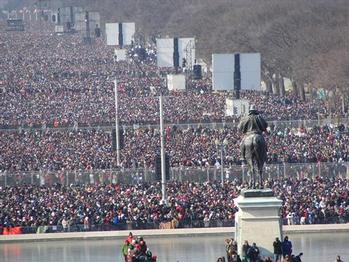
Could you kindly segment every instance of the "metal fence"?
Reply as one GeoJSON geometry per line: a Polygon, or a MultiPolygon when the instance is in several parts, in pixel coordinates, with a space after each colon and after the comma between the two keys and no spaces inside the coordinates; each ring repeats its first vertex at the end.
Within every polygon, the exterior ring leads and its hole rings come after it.
{"type": "MultiPolygon", "coordinates": [[[[336,177],[349,178],[349,162],[336,163],[334,162],[321,162],[317,163],[286,163],[265,165],[264,170],[264,178],[285,178],[289,177],[304,178],[313,178],[317,176],[328,177],[336,177]]],[[[191,181],[200,182],[221,180],[222,175],[221,170],[213,167],[205,168],[189,168],[184,167],[180,168],[171,168],[171,178],[180,181],[191,181]]],[[[224,181],[231,181],[235,180],[242,181],[249,181],[249,175],[246,167],[235,165],[237,166],[231,166],[224,169],[223,176],[224,181]]]]}
{"type": "MultiPolygon", "coordinates": [[[[61,224],[57,225],[22,227],[20,227],[20,234],[47,233],[74,232],[102,231],[125,230],[130,231],[134,230],[155,229],[160,229],[160,223],[156,222],[140,222],[134,221],[130,222],[115,224],[110,223],[86,225],[82,224],[77,224],[73,223],[64,228],[61,224]]],[[[212,219],[208,221],[198,220],[192,220],[188,219],[183,221],[180,221],[176,228],[198,228],[221,227],[233,227],[235,224],[234,220],[214,220],[212,219]]],[[[0,235],[4,234],[4,229],[0,227],[0,235]]]]}
{"type": "MultiPolygon", "coordinates": [[[[112,183],[127,184],[135,184],[145,182],[152,183],[158,181],[154,170],[145,168],[139,168],[137,169],[101,170],[67,171],[51,171],[29,172],[0,172],[0,186],[11,186],[28,184],[43,185],[50,185],[55,183],[59,183],[64,185],[79,184],[108,184],[112,183]]],[[[349,178],[349,162],[344,162],[340,163],[334,162],[321,162],[317,163],[286,163],[265,165],[264,178],[283,178],[287,177],[306,178],[304,177],[312,178],[316,176],[349,178]]],[[[220,168],[212,167],[174,167],[170,169],[170,180],[185,181],[199,182],[212,181],[221,181],[222,177],[222,173],[220,168]]],[[[249,175],[246,168],[238,165],[234,165],[224,168],[223,177],[224,181],[249,181],[249,175]]]]}
{"type": "MultiPolygon", "coordinates": [[[[336,117],[333,118],[329,117],[327,118],[323,118],[308,120],[301,119],[295,120],[268,120],[268,124],[280,128],[298,128],[303,127],[310,128],[316,126],[331,125],[336,125],[340,124],[349,125],[349,117],[344,117],[340,118],[336,117]]],[[[4,132],[5,131],[11,132],[21,130],[61,130],[84,129],[92,129],[111,130],[115,126],[109,123],[89,125],[81,125],[77,123],[71,126],[64,126],[54,127],[49,125],[26,127],[9,127],[5,128],[0,126],[0,131],[4,132]]],[[[226,127],[236,127],[239,122],[231,120],[224,121],[224,120],[220,122],[204,122],[182,123],[166,123],[165,121],[165,126],[175,126],[178,128],[194,128],[203,127],[215,129],[220,129],[226,127]]],[[[152,128],[159,129],[159,124],[119,124],[125,129],[152,128]]]]}

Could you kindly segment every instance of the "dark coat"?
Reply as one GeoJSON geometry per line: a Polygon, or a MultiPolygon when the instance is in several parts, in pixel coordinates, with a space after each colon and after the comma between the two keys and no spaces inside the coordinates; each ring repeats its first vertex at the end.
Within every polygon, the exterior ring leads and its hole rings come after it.
{"type": "Polygon", "coordinates": [[[292,251],[292,245],[291,241],[285,240],[282,243],[282,247],[283,255],[291,255],[292,251]]]}
{"type": "Polygon", "coordinates": [[[273,244],[274,250],[274,254],[278,254],[281,255],[282,253],[282,244],[280,240],[276,241],[274,241],[273,244]]]}
{"type": "Polygon", "coordinates": [[[247,252],[247,257],[249,258],[251,262],[253,262],[257,261],[257,260],[259,256],[260,251],[259,251],[258,247],[252,246],[250,246],[249,250],[247,252]]]}
{"type": "Polygon", "coordinates": [[[260,134],[267,129],[268,125],[267,122],[256,112],[254,111],[249,114],[249,115],[242,118],[238,126],[238,128],[242,133],[247,134],[257,133],[260,134]]]}

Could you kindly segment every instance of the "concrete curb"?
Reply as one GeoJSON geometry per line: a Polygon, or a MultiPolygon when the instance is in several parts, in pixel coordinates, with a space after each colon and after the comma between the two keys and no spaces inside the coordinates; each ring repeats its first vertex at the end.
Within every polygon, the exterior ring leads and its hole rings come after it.
{"type": "MultiPolygon", "coordinates": [[[[72,240],[81,240],[104,239],[123,239],[128,235],[129,231],[106,231],[82,232],[60,233],[34,234],[12,235],[0,235],[0,243],[35,241],[49,241],[72,240]]],[[[161,229],[149,230],[132,230],[132,233],[137,236],[142,236],[147,238],[162,237],[174,237],[191,236],[218,235],[227,236],[235,233],[235,228],[231,227],[219,227],[217,228],[203,228],[167,229],[159,230],[161,229]]],[[[283,234],[289,234],[322,233],[349,232],[349,223],[345,224],[338,224],[304,225],[283,226],[283,234]]]]}
{"type": "MultiPolygon", "coordinates": [[[[45,241],[68,240],[78,240],[101,239],[123,239],[128,236],[129,232],[130,231],[125,230],[121,231],[104,231],[82,232],[58,233],[53,233],[12,235],[0,235],[0,243],[13,242],[36,241],[45,241]]],[[[132,230],[132,233],[137,236],[141,236],[149,238],[156,237],[170,237],[191,236],[214,235],[229,235],[234,233],[235,229],[231,227],[220,227],[216,228],[195,228],[173,229],[169,229],[139,230],[132,230]]]]}
{"type": "Polygon", "coordinates": [[[349,232],[349,223],[345,223],[347,224],[327,224],[307,225],[301,225],[283,226],[283,233],[286,234],[295,234],[316,233],[324,233],[345,232],[349,232]]]}

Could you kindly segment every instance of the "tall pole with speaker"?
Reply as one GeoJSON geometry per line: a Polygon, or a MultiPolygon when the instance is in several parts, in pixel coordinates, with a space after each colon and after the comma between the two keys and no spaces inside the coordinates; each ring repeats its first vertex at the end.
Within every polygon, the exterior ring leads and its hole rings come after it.
{"type": "Polygon", "coordinates": [[[117,162],[117,166],[120,166],[120,145],[119,134],[120,136],[119,127],[118,110],[118,96],[117,83],[117,79],[115,79],[114,82],[114,86],[115,104],[115,127],[116,133],[115,131],[116,144],[117,162]]]}
{"type": "Polygon", "coordinates": [[[164,134],[164,130],[163,111],[163,98],[162,93],[159,98],[160,116],[160,133],[161,157],[161,178],[162,198],[162,202],[163,204],[167,204],[167,200],[166,183],[166,168],[165,151],[164,134]]]}
{"type": "Polygon", "coordinates": [[[91,39],[90,28],[89,13],[87,10],[85,13],[85,19],[86,31],[86,35],[84,39],[84,43],[87,44],[91,44],[91,39]]]}

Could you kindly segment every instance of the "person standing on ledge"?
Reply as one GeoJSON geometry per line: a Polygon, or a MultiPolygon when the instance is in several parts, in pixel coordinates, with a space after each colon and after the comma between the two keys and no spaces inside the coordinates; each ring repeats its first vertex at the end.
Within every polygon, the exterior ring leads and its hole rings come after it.
{"type": "Polygon", "coordinates": [[[260,134],[263,141],[262,141],[266,147],[266,143],[262,134],[267,129],[268,125],[266,121],[264,119],[259,113],[256,109],[254,105],[251,105],[249,109],[249,114],[241,119],[240,124],[239,122],[238,128],[244,135],[244,137],[241,142],[240,149],[241,147],[241,161],[246,164],[246,155],[245,140],[248,136],[256,134],[260,134]]]}
{"type": "Polygon", "coordinates": [[[285,236],[284,241],[282,243],[282,247],[283,255],[284,259],[287,255],[288,256],[290,257],[292,253],[292,243],[293,242],[289,241],[288,236],[285,236]]]}
{"type": "Polygon", "coordinates": [[[278,237],[275,238],[277,239],[273,242],[274,252],[274,260],[275,262],[280,261],[281,261],[282,257],[282,243],[278,237]]]}

